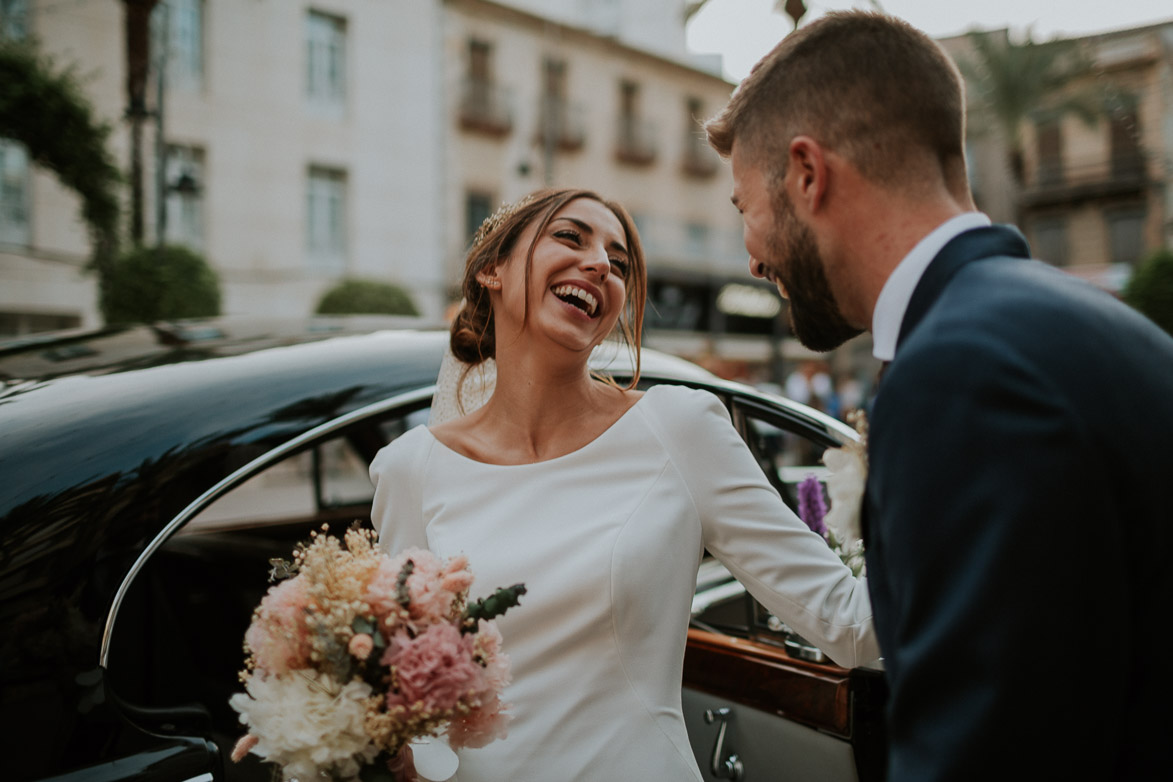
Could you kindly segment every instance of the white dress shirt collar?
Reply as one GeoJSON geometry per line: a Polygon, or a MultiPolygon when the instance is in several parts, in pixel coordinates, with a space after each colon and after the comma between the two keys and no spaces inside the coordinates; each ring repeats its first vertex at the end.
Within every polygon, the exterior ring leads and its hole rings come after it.
{"type": "Polygon", "coordinates": [[[966,231],[991,225],[991,219],[982,212],[967,212],[947,220],[923,238],[902,260],[887,279],[876,302],[872,320],[873,355],[882,361],[891,361],[894,357],[901,326],[912,295],[924,272],[943,247],[956,236],[966,231]]]}

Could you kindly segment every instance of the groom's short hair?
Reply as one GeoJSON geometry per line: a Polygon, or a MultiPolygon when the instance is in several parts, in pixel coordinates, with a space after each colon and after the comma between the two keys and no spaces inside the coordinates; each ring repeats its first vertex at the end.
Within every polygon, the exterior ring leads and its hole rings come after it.
{"type": "Polygon", "coordinates": [[[928,173],[924,169],[935,160],[951,192],[958,188],[968,194],[964,157],[965,114],[962,81],[956,65],[930,37],[900,19],[878,13],[851,11],[831,13],[785,37],[744,79],[725,108],[704,125],[711,145],[723,156],[730,156],[735,140],[753,163],[777,178],[785,173],[791,139],[805,134],[847,158],[868,180],[889,186],[914,186],[928,173]]]}

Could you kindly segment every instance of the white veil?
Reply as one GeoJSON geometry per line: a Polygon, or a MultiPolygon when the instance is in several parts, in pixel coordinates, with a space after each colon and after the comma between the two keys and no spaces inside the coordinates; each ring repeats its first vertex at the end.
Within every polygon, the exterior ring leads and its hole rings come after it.
{"type": "Polygon", "coordinates": [[[496,365],[494,360],[489,359],[471,368],[452,354],[450,347],[446,347],[437,379],[437,385],[431,408],[428,425],[433,426],[469,414],[482,406],[494,392],[496,378],[496,365]]]}

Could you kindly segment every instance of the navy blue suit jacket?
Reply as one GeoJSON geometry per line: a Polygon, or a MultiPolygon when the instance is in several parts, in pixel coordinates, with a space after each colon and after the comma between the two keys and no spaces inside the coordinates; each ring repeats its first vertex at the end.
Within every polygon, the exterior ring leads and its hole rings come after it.
{"type": "Polygon", "coordinates": [[[1173,338],[1115,298],[1042,262],[1029,260],[1026,243],[1013,228],[993,227],[961,233],[934,259],[913,294],[896,350],[871,410],[865,526],[869,587],[888,677],[889,780],[1132,779],[1164,778],[1173,763],[1173,689],[1168,671],[1168,616],[1173,607],[1169,528],[1173,520],[1173,338]]]}

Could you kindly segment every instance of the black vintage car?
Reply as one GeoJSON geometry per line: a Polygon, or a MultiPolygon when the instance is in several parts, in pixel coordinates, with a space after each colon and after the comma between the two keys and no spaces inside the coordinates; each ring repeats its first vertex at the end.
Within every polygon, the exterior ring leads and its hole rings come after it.
{"type": "MultiPolygon", "coordinates": [[[[0,780],[267,780],[272,772],[253,758],[236,765],[225,760],[241,730],[229,703],[243,659],[241,642],[253,609],[267,588],[268,563],[326,522],[339,532],[356,519],[369,519],[372,490],[365,470],[378,448],[426,418],[447,334],[409,323],[324,318],[296,324],[225,319],[48,335],[0,345],[0,780]]],[[[883,679],[879,671],[830,666],[761,610],[716,562],[705,562],[700,573],[685,668],[684,706],[698,760],[709,779],[878,779],[884,744],[878,728],[883,679]]],[[[798,481],[815,472],[820,450],[854,435],[847,427],[809,408],[720,380],[693,364],[645,350],[642,384],[678,383],[707,388],[723,399],[764,469],[789,503],[798,481]]],[[[598,357],[620,378],[627,370],[623,350],[598,357]]]]}

